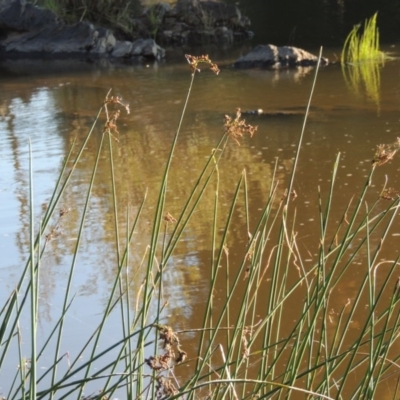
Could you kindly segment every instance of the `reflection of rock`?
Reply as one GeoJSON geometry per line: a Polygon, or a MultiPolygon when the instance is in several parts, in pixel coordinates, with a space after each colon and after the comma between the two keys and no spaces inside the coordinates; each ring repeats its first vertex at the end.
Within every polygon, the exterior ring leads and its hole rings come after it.
{"type": "Polygon", "coordinates": [[[260,81],[267,81],[276,84],[283,81],[290,81],[299,82],[307,76],[310,72],[314,71],[314,66],[309,66],[307,67],[302,67],[279,69],[272,69],[274,68],[266,69],[257,68],[247,69],[243,69],[243,73],[251,77],[260,81]]]}
{"type": "MultiPolygon", "coordinates": [[[[252,110],[242,110],[241,112],[243,116],[251,116],[279,118],[280,117],[304,117],[305,113],[305,108],[288,108],[276,110],[266,109],[266,110],[259,108],[252,110]]],[[[315,113],[310,111],[308,115],[312,115],[315,113]]]]}
{"type": "Polygon", "coordinates": [[[158,60],[165,56],[165,51],[151,39],[140,39],[134,42],[120,42],[116,40],[113,34],[109,29],[97,28],[90,23],[84,21],[71,25],[58,21],[54,13],[48,10],[39,8],[30,3],[26,3],[22,0],[15,0],[2,5],[0,9],[0,51],[9,55],[43,55],[72,56],[70,55],[108,56],[141,59],[139,58],[158,60]]]}
{"type": "MultiPolygon", "coordinates": [[[[244,56],[237,60],[234,64],[235,67],[242,68],[271,68],[292,67],[316,65],[318,61],[318,57],[301,49],[295,47],[287,46],[280,47],[272,45],[257,45],[254,49],[244,56]]],[[[322,57],[321,62],[324,65],[328,64],[328,60],[322,57]]]]}

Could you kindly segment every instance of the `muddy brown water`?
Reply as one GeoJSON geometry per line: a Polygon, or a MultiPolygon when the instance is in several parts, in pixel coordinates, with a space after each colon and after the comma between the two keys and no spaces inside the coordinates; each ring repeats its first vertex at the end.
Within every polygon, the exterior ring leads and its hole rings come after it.
{"type": "MultiPolygon", "coordinates": [[[[165,162],[179,119],[190,80],[188,65],[183,57],[160,65],[79,65],[62,62],[35,62],[27,66],[15,61],[1,65],[0,84],[0,276],[1,288],[0,299],[3,304],[16,283],[27,259],[29,250],[29,141],[32,151],[35,213],[36,223],[40,220],[50,198],[64,159],[74,140],[81,143],[92,123],[109,89],[130,105],[131,114],[121,113],[118,125],[118,143],[114,143],[116,182],[121,230],[125,229],[127,208],[132,221],[146,192],[147,201],[134,238],[130,257],[131,273],[134,278],[150,238],[154,207],[165,162]]],[[[223,133],[224,114],[234,115],[236,107],[248,110],[262,108],[267,115],[246,117],[247,122],[259,126],[256,136],[242,140],[240,148],[233,142],[229,144],[220,166],[220,214],[227,212],[237,181],[245,168],[248,180],[251,223],[255,223],[269,193],[274,166],[277,161],[277,177],[282,188],[287,184],[315,71],[311,68],[286,71],[235,70],[230,67],[238,51],[216,58],[222,68],[219,77],[204,69],[196,77],[173,162],[166,207],[173,216],[178,214],[201,167],[223,133]]],[[[352,197],[360,193],[371,167],[371,161],[378,143],[393,143],[399,135],[400,119],[400,61],[394,60],[380,68],[377,87],[362,81],[352,86],[345,78],[339,64],[320,69],[307,125],[294,186],[296,193],[298,243],[303,252],[305,264],[311,265],[317,255],[315,239],[318,234],[318,186],[325,197],[328,192],[336,155],[341,154],[334,198],[332,221],[338,220],[352,197]]],[[[67,320],[63,351],[76,354],[82,341],[90,335],[107,301],[116,270],[114,223],[112,217],[112,196],[109,169],[109,152],[105,149],[100,160],[71,291],[76,295],[67,320]]],[[[202,313],[208,292],[211,245],[211,218],[212,196],[205,197],[169,263],[164,276],[164,297],[168,302],[163,321],[176,329],[199,328],[202,323],[202,313]]],[[[71,210],[50,242],[41,268],[40,295],[39,337],[45,337],[60,311],[85,196],[101,134],[103,115],[77,169],[70,187],[63,198],[61,206],[71,210]]],[[[396,157],[375,172],[372,187],[378,197],[387,177],[390,187],[400,188],[400,158],[396,157]]],[[[233,270],[243,251],[247,238],[240,218],[233,225],[228,245],[233,270]]],[[[400,248],[400,226],[396,220],[379,260],[395,260],[400,248]]],[[[341,289],[343,296],[334,302],[339,309],[353,294],[363,260],[358,258],[354,267],[354,276],[348,279],[341,289]]],[[[110,344],[119,338],[119,328],[106,329],[102,345],[110,344]]],[[[7,393],[7,373],[2,371],[0,394],[7,393]]],[[[132,293],[136,294],[141,284],[140,279],[132,279],[132,293]]],[[[29,326],[27,322],[21,326],[28,344],[29,326]]],[[[44,369],[52,362],[50,356],[38,367],[44,369]]],[[[187,337],[187,346],[194,345],[195,337],[187,337]]],[[[18,367],[9,359],[10,372],[18,367]]],[[[336,51],[330,50],[328,56],[333,57],[336,51]]],[[[118,315],[113,320],[118,326],[118,315]]]]}

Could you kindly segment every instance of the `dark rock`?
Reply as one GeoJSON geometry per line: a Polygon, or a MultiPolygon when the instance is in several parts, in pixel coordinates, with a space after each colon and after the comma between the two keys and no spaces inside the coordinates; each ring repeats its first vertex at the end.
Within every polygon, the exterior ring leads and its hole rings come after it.
{"type": "Polygon", "coordinates": [[[185,17],[187,14],[195,12],[195,11],[198,6],[199,0],[178,0],[174,8],[176,16],[179,18],[185,17]]]}
{"type": "MultiPolygon", "coordinates": [[[[234,64],[235,67],[242,68],[274,68],[291,67],[317,65],[318,57],[299,48],[288,46],[279,47],[272,45],[258,45],[246,55],[237,60],[234,64]]],[[[322,57],[321,62],[324,65],[328,64],[328,59],[322,57]]]]}
{"type": "Polygon", "coordinates": [[[116,43],[116,40],[111,30],[103,28],[99,28],[94,30],[93,37],[93,43],[94,41],[93,47],[89,49],[92,53],[105,54],[109,54],[113,49],[116,43]]]}
{"type": "Polygon", "coordinates": [[[59,56],[64,57],[86,55],[97,57],[106,57],[110,55],[114,58],[144,58],[148,60],[159,60],[165,56],[165,51],[151,39],[141,39],[133,43],[117,41],[112,31],[104,28],[96,28],[93,24],[84,21],[71,25],[60,22],[52,12],[35,6],[22,0],[16,0],[12,1],[0,0],[0,48],[0,52],[7,56],[29,55],[36,56],[59,56]]]}
{"type": "Polygon", "coordinates": [[[152,60],[162,60],[165,56],[165,50],[160,47],[156,43],[153,39],[139,39],[134,42],[124,41],[117,41],[111,54],[111,56],[115,58],[134,59],[138,58],[142,58],[152,60]]]}
{"type": "MultiPolygon", "coordinates": [[[[0,11],[5,8],[9,6],[11,3],[15,1],[16,0],[0,0],[0,11]]],[[[20,0],[20,3],[26,3],[26,0],[20,0]]]]}
{"type": "Polygon", "coordinates": [[[244,16],[242,14],[242,16],[238,23],[241,28],[246,29],[250,27],[251,26],[251,22],[249,18],[250,17],[244,16]]]}
{"type": "Polygon", "coordinates": [[[178,34],[183,32],[186,31],[190,30],[190,29],[189,25],[183,22],[177,22],[173,28],[172,30],[174,34],[178,34]]]}
{"type": "Polygon", "coordinates": [[[149,59],[154,59],[159,60],[165,57],[165,50],[160,47],[153,39],[139,39],[132,43],[132,48],[131,55],[135,57],[140,56],[149,59]]]}
{"type": "Polygon", "coordinates": [[[129,41],[117,41],[111,53],[111,56],[115,58],[129,58],[132,51],[133,43],[129,41]]]}
{"type": "Polygon", "coordinates": [[[199,12],[203,17],[205,19],[213,23],[214,26],[226,26],[235,27],[240,26],[240,22],[242,18],[241,13],[237,6],[230,4],[226,4],[222,2],[210,1],[201,1],[198,6],[199,12]]]}
{"type": "Polygon", "coordinates": [[[112,49],[115,43],[115,39],[111,31],[104,29],[96,30],[93,25],[87,22],[80,22],[73,25],[51,25],[41,29],[28,32],[17,37],[7,43],[5,47],[5,52],[40,53],[46,53],[63,55],[81,53],[90,53],[99,55],[107,53],[112,49]]]}
{"type": "Polygon", "coordinates": [[[175,8],[176,14],[180,20],[192,25],[201,25],[205,27],[227,26],[234,27],[242,26],[240,22],[242,18],[240,11],[236,5],[226,4],[222,1],[198,0],[178,0],[175,8]]]}
{"type": "Polygon", "coordinates": [[[0,0],[0,52],[2,56],[13,57],[22,54],[27,57],[31,54],[36,56],[51,55],[65,58],[73,55],[84,56],[123,58],[141,58],[159,60],[165,56],[165,50],[158,46],[152,38],[162,42],[174,45],[199,45],[216,43],[220,45],[231,45],[234,41],[245,40],[253,35],[248,29],[251,20],[241,14],[237,6],[226,4],[221,0],[177,0],[176,6],[161,2],[146,9],[141,17],[130,21],[131,31],[129,35],[119,30],[114,33],[108,29],[96,27],[92,24],[84,21],[71,25],[59,20],[53,12],[40,8],[25,0],[0,0]]]}
{"type": "Polygon", "coordinates": [[[166,17],[163,22],[163,29],[170,30],[174,29],[175,25],[181,22],[178,22],[176,17],[172,16],[168,16],[170,17],[166,17]]]}
{"type": "Polygon", "coordinates": [[[220,0],[178,0],[175,7],[164,14],[165,18],[158,28],[157,37],[161,42],[180,44],[198,45],[215,43],[229,45],[235,41],[245,40],[253,36],[252,32],[247,31],[250,25],[250,21],[248,17],[242,15],[240,11],[236,5],[226,4],[220,0]],[[183,24],[177,28],[178,22],[183,24]]]}
{"type": "Polygon", "coordinates": [[[17,0],[15,1],[10,1],[4,4],[0,9],[0,31],[9,30],[20,32],[36,30],[50,25],[55,25],[57,22],[57,18],[55,14],[49,10],[40,9],[32,4],[21,0],[17,0]]]}
{"type": "Polygon", "coordinates": [[[231,30],[224,26],[222,26],[215,29],[214,33],[216,37],[218,42],[227,43],[233,43],[234,38],[232,30],[231,30]]]}

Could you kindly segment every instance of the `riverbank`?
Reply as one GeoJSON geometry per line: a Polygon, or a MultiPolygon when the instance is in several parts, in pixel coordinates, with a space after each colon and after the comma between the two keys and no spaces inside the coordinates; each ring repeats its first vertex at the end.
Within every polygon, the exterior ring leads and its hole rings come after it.
{"type": "Polygon", "coordinates": [[[198,46],[208,44],[229,47],[236,43],[250,39],[253,35],[249,29],[250,20],[240,12],[237,6],[213,1],[178,0],[175,6],[165,3],[160,3],[142,9],[140,17],[135,17],[127,12],[125,18],[126,25],[121,27],[121,18],[112,24],[108,22],[103,25],[94,24],[90,19],[81,18],[77,21],[71,18],[65,20],[52,10],[39,7],[23,0],[3,0],[0,4],[0,52],[3,58],[13,58],[24,57],[37,58],[44,57],[73,58],[86,57],[95,59],[105,57],[113,59],[137,61],[159,61],[165,58],[165,49],[158,44],[165,46],[198,46]]]}

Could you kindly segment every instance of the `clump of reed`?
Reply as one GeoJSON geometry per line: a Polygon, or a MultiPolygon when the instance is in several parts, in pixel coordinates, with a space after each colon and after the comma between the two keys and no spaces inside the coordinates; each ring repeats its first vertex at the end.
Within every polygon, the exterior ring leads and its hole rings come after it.
{"type": "Polygon", "coordinates": [[[361,24],[355,25],[347,37],[344,44],[341,55],[341,63],[356,63],[368,61],[376,61],[380,62],[384,61],[385,54],[380,50],[379,39],[379,31],[376,24],[377,18],[377,12],[370,18],[365,21],[362,33],[360,33],[361,24]]]}
{"type": "Polygon", "coordinates": [[[107,95],[94,123],[73,159],[71,151],[66,160],[50,202],[39,226],[35,228],[32,179],[30,190],[31,227],[30,234],[30,257],[20,278],[0,312],[0,371],[10,365],[10,356],[19,367],[3,396],[7,399],[108,399],[117,394],[127,399],[212,399],[297,398],[330,399],[374,399],[391,381],[391,398],[399,398],[400,283],[398,257],[382,262],[378,257],[400,208],[397,191],[384,192],[389,203],[382,207],[383,196],[376,196],[370,205],[367,200],[376,167],[393,158],[395,147],[379,147],[362,190],[348,205],[339,221],[331,219],[341,154],[336,157],[326,199],[319,193],[316,215],[319,221],[319,232],[315,232],[317,255],[310,265],[298,243],[294,185],[309,110],[318,72],[317,68],[289,180],[283,189],[274,177],[263,210],[250,210],[246,170],[239,176],[226,216],[219,216],[219,171],[226,147],[236,145],[246,136],[252,136],[257,129],[241,119],[240,110],[232,117],[225,117],[224,131],[206,161],[179,214],[173,217],[166,208],[169,179],[175,149],[196,75],[203,64],[218,74],[219,68],[206,56],[187,56],[191,71],[189,88],[161,181],[148,248],[142,264],[143,280],[138,293],[131,293],[129,247],[146,203],[145,197],[124,235],[119,231],[113,158],[113,147],[118,144],[118,110],[109,110],[110,106],[130,110],[120,98],[107,95]],[[75,358],[69,360],[67,370],[59,364],[66,356],[62,343],[68,311],[73,298],[71,285],[94,181],[102,153],[107,145],[110,155],[110,170],[115,226],[115,249],[118,260],[115,277],[100,322],[75,358]],[[106,120],[88,184],[76,245],[67,281],[63,306],[58,320],[41,348],[37,346],[38,291],[41,258],[45,255],[51,218],[68,218],[68,214],[58,210],[63,195],[103,112],[106,120]],[[210,283],[202,326],[179,330],[160,321],[164,318],[163,278],[175,249],[208,188],[212,191],[214,208],[210,222],[211,238],[210,283]],[[244,205],[245,214],[242,229],[248,239],[241,258],[233,260],[229,255],[230,231],[238,204],[244,205]],[[99,347],[102,335],[112,313],[120,313],[121,339],[105,347],[99,347]],[[361,260],[359,285],[349,299],[337,289],[361,260]],[[22,314],[27,308],[31,323],[30,352],[26,355],[19,340],[22,314]],[[49,350],[53,361],[45,372],[39,371],[37,365],[49,350]],[[185,338],[188,333],[197,337],[199,345],[188,349],[185,338]],[[220,300],[213,296],[220,281],[226,285],[220,300]],[[99,391],[86,395],[88,384],[95,384],[99,391]],[[190,370],[189,377],[182,378],[181,365],[190,370]],[[241,299],[239,308],[232,304],[237,296],[241,299]],[[131,298],[135,298],[136,308],[132,311],[131,298]]]}
{"type": "Polygon", "coordinates": [[[379,31],[377,25],[377,12],[371,18],[366,20],[361,33],[361,24],[355,25],[347,37],[343,46],[341,57],[342,68],[346,83],[355,92],[360,92],[360,87],[364,87],[367,95],[379,108],[380,100],[380,68],[382,67],[386,57],[385,53],[380,50],[379,37],[379,31]]]}

